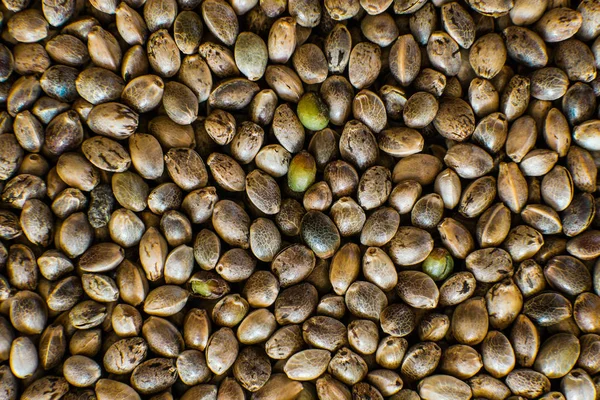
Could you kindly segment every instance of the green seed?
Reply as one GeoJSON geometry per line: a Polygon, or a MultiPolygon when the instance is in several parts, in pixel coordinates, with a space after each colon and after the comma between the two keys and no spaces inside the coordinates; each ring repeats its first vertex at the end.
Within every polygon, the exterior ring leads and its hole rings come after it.
{"type": "Polygon", "coordinates": [[[288,185],[293,192],[304,192],[314,183],[316,174],[316,163],[312,155],[306,151],[302,151],[295,156],[291,161],[288,173],[288,185]]]}
{"type": "Polygon", "coordinates": [[[424,261],[422,267],[423,271],[436,281],[440,281],[445,279],[452,273],[454,266],[454,262],[452,257],[446,249],[442,248],[435,248],[424,261]]]}
{"type": "Polygon", "coordinates": [[[303,95],[298,104],[297,109],[297,114],[304,127],[310,130],[317,131],[326,128],[329,122],[329,110],[326,104],[324,103],[319,95],[313,92],[310,92],[303,95]]]}

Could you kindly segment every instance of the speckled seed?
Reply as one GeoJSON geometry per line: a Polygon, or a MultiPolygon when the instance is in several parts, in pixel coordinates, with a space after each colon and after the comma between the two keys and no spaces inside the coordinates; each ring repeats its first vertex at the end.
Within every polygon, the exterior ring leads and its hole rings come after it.
{"type": "Polygon", "coordinates": [[[357,196],[359,204],[366,210],[374,209],[385,203],[391,190],[391,175],[388,169],[380,166],[375,166],[366,170],[362,176],[358,187],[357,196]]]}
{"type": "Polygon", "coordinates": [[[500,99],[500,111],[504,113],[509,121],[512,121],[524,114],[529,103],[530,95],[530,79],[520,75],[516,75],[510,79],[500,99]]]}
{"type": "Polygon", "coordinates": [[[324,373],[331,358],[330,352],[326,350],[312,349],[301,351],[293,355],[286,363],[283,370],[290,379],[303,381],[315,379],[324,373]]]}
{"type": "Polygon", "coordinates": [[[567,251],[572,255],[580,259],[585,260],[589,260],[595,258],[597,253],[597,244],[600,239],[600,231],[591,230],[593,231],[588,231],[581,234],[572,239],[567,242],[567,251]]]}
{"type": "Polygon", "coordinates": [[[356,281],[350,285],[345,294],[345,301],[349,311],[357,317],[364,318],[376,321],[378,321],[383,310],[387,305],[387,299],[383,291],[373,284],[368,282],[356,281]]]}
{"type": "Polygon", "coordinates": [[[549,326],[560,322],[572,316],[572,305],[567,299],[558,293],[553,292],[539,294],[526,301],[524,307],[523,312],[534,321],[541,326],[549,326]]]}
{"type": "Polygon", "coordinates": [[[388,253],[395,264],[402,265],[413,265],[425,260],[433,248],[433,240],[428,232],[418,228],[412,227],[400,227],[388,244],[388,253]]]}
{"type": "Polygon", "coordinates": [[[549,378],[560,378],[567,374],[574,366],[580,354],[580,346],[579,341],[574,335],[566,333],[560,333],[550,337],[543,343],[537,356],[534,366],[535,370],[544,374],[549,378]]]}
{"type": "Polygon", "coordinates": [[[530,150],[532,150],[537,139],[537,129],[535,120],[529,116],[524,116],[515,120],[511,125],[506,142],[506,151],[508,156],[515,162],[520,162],[530,150]]]}
{"type": "MultiPolygon", "coordinates": [[[[428,185],[434,182],[435,178],[441,171],[443,167],[442,161],[437,157],[427,154],[419,153],[402,158],[395,166],[392,173],[392,180],[394,184],[404,181],[414,181],[420,185],[428,185]]],[[[405,212],[399,212],[402,214],[405,212]]]]}
{"type": "Polygon", "coordinates": [[[441,71],[448,76],[453,76],[458,74],[461,64],[461,55],[458,43],[449,35],[445,32],[433,32],[429,38],[427,45],[427,54],[433,67],[441,71]]]}
{"type": "Polygon", "coordinates": [[[419,395],[425,400],[432,400],[436,399],[441,400],[447,400],[453,399],[460,400],[467,400],[472,396],[471,389],[466,383],[456,378],[449,375],[433,375],[422,380],[418,386],[419,395]]]}
{"type": "Polygon", "coordinates": [[[138,115],[128,107],[119,103],[109,102],[94,106],[88,116],[87,123],[91,130],[98,134],[110,137],[116,139],[124,139],[132,135],[138,127],[138,115]]]}
{"type": "Polygon", "coordinates": [[[302,223],[301,234],[303,239],[320,258],[327,258],[331,257],[340,245],[340,235],[334,223],[323,213],[316,211],[309,211],[302,219],[302,223]]]}
{"type": "Polygon", "coordinates": [[[316,308],[318,300],[318,296],[317,291],[314,286],[308,283],[302,283],[283,290],[275,302],[275,315],[277,322],[281,325],[292,323],[302,323],[313,313],[316,308]]]}
{"type": "Polygon", "coordinates": [[[349,80],[352,85],[358,89],[362,89],[371,85],[377,77],[381,68],[381,49],[377,44],[366,42],[362,42],[355,45],[351,52],[348,66],[349,80]]]}
{"type": "Polygon", "coordinates": [[[117,142],[105,137],[97,136],[86,140],[82,144],[82,151],[88,160],[97,167],[103,170],[113,172],[122,172],[128,169],[131,163],[131,158],[125,149],[117,142]]]}
{"type": "Polygon", "coordinates": [[[481,177],[491,171],[493,167],[493,161],[491,156],[481,148],[475,145],[468,143],[462,143],[456,145],[449,149],[444,158],[444,160],[449,167],[453,168],[460,177],[467,179],[473,179],[481,177]]]}
{"type": "Polygon", "coordinates": [[[444,351],[443,357],[440,364],[440,370],[460,379],[467,379],[471,377],[480,370],[483,366],[480,354],[475,351],[472,347],[460,344],[456,345],[453,345],[444,351]]]}
{"type": "Polygon", "coordinates": [[[453,335],[457,341],[463,344],[474,345],[482,342],[487,334],[488,330],[488,316],[484,299],[479,297],[474,297],[459,304],[456,308],[452,316],[451,327],[453,335]]]}
{"type": "Polygon", "coordinates": [[[566,208],[561,217],[563,227],[563,231],[566,236],[573,237],[585,231],[590,225],[595,213],[595,207],[593,201],[593,197],[587,193],[581,193],[583,194],[576,195],[570,205],[566,208]]]}
{"type": "Polygon", "coordinates": [[[479,76],[486,79],[494,78],[501,70],[505,63],[507,55],[507,51],[504,42],[499,34],[491,33],[480,37],[472,46],[469,53],[469,61],[475,73],[479,76]]]}
{"type": "MultiPolygon", "coordinates": [[[[409,97],[406,102],[402,113],[404,122],[407,127],[419,129],[424,128],[432,122],[436,116],[439,107],[437,99],[432,94],[425,92],[418,92],[409,97]]],[[[441,120],[444,117],[440,117],[441,120]]]]}
{"type": "Polygon", "coordinates": [[[400,223],[400,217],[396,210],[390,207],[384,207],[375,211],[366,221],[361,232],[361,244],[369,246],[382,246],[389,242],[397,230],[400,223]]]}
{"type": "Polygon", "coordinates": [[[519,213],[527,203],[528,193],[527,183],[519,167],[516,163],[500,163],[498,175],[498,194],[500,198],[509,209],[515,213],[519,213]]]}
{"type": "Polygon", "coordinates": [[[526,28],[515,26],[511,26],[502,31],[506,41],[508,55],[517,62],[532,68],[540,68],[545,66],[548,61],[548,55],[545,43],[539,35],[531,30],[526,28]]]}
{"type": "Polygon", "coordinates": [[[509,254],[505,250],[494,248],[487,248],[472,252],[465,260],[467,269],[475,276],[478,281],[487,282],[496,282],[512,275],[513,271],[512,261],[509,254]]]}
{"type": "Polygon", "coordinates": [[[600,124],[599,120],[590,120],[582,123],[576,126],[573,131],[573,138],[576,143],[580,146],[588,150],[592,151],[596,151],[600,149],[600,142],[596,133],[596,130],[600,124]]]}
{"type": "Polygon", "coordinates": [[[389,55],[389,61],[390,69],[395,78],[403,86],[409,86],[417,76],[420,70],[421,64],[421,56],[419,47],[414,37],[410,34],[406,34],[399,37],[391,48],[389,55]]]}
{"type": "Polygon", "coordinates": [[[414,345],[408,349],[402,363],[401,370],[402,374],[412,381],[417,381],[433,373],[439,364],[442,353],[441,349],[435,342],[422,342],[414,345]]]}
{"type": "Polygon", "coordinates": [[[451,218],[444,218],[437,228],[443,243],[450,252],[454,258],[464,259],[474,250],[474,241],[470,232],[459,222],[451,218]]]}
{"type": "Polygon", "coordinates": [[[439,299],[439,291],[432,278],[423,272],[417,271],[403,271],[398,274],[398,283],[396,290],[402,300],[414,308],[422,308],[427,309],[436,307],[439,299]]]}
{"type": "Polygon", "coordinates": [[[553,67],[547,67],[534,71],[531,76],[531,95],[538,99],[551,101],[559,99],[566,93],[568,86],[568,76],[563,70],[553,67]]]}
{"type": "Polygon", "coordinates": [[[411,221],[413,226],[424,229],[430,229],[435,227],[440,221],[443,215],[444,203],[440,195],[432,193],[424,196],[415,203],[411,213],[411,221]]]}
{"type": "Polygon", "coordinates": [[[206,162],[214,178],[220,186],[226,190],[231,192],[242,191],[245,189],[245,174],[240,165],[232,158],[225,154],[217,153],[213,153],[207,158],[206,162]]]}
{"type": "Polygon", "coordinates": [[[335,378],[348,385],[354,384],[362,380],[367,375],[368,369],[366,362],[362,358],[362,357],[346,347],[342,347],[332,358],[328,370],[335,378]]]}
{"type": "Polygon", "coordinates": [[[576,39],[568,39],[557,44],[555,51],[555,62],[557,66],[566,72],[571,81],[576,81],[589,82],[596,78],[596,67],[593,55],[589,47],[584,43],[576,39]]]}
{"type": "Polygon", "coordinates": [[[562,211],[568,207],[573,198],[573,182],[569,171],[564,167],[556,165],[549,173],[545,175],[542,181],[541,191],[544,202],[553,208],[557,211],[562,211]]]}

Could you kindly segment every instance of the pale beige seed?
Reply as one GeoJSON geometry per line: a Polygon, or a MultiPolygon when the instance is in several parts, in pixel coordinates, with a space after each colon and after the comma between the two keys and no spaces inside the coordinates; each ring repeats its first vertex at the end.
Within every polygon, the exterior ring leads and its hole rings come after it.
{"type": "Polygon", "coordinates": [[[243,32],[237,36],[235,47],[235,57],[236,63],[241,73],[245,75],[250,81],[255,81],[261,78],[265,71],[268,59],[267,47],[262,39],[256,34],[249,32],[243,32]]]}
{"type": "Polygon", "coordinates": [[[326,350],[313,349],[301,351],[295,354],[287,361],[284,367],[284,371],[290,379],[303,381],[315,379],[324,373],[331,358],[330,352],[326,350]]]}

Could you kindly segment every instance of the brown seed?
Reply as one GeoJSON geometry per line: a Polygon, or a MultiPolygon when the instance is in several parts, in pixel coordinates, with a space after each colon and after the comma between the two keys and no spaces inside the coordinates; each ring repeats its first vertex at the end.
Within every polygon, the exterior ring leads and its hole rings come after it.
{"type": "Polygon", "coordinates": [[[473,69],[478,76],[487,79],[493,79],[500,71],[505,63],[507,55],[507,50],[501,36],[495,33],[490,33],[479,38],[472,46],[469,53],[469,61],[473,69]]]}
{"type": "Polygon", "coordinates": [[[526,301],[523,310],[524,314],[532,319],[541,326],[549,326],[560,322],[568,318],[572,315],[572,304],[564,297],[556,292],[540,293],[526,301]]]}
{"type": "Polygon", "coordinates": [[[474,250],[474,241],[470,232],[459,222],[451,218],[444,218],[437,228],[443,243],[452,255],[454,257],[461,259],[465,258],[474,250]]]}
{"type": "Polygon", "coordinates": [[[523,116],[514,121],[510,128],[506,142],[506,151],[508,156],[515,162],[521,162],[525,155],[529,153],[533,148],[537,139],[537,129],[535,120],[529,116],[523,116]]]}
{"type": "Polygon", "coordinates": [[[418,45],[413,36],[409,34],[398,37],[390,51],[389,58],[390,70],[399,83],[404,86],[408,86],[415,79],[419,72],[421,64],[421,57],[418,45]]]}
{"type": "Polygon", "coordinates": [[[487,334],[488,328],[488,316],[484,299],[479,297],[475,297],[465,301],[457,306],[452,316],[452,320],[451,327],[453,335],[457,341],[464,344],[473,345],[481,343],[487,334]]]}
{"type": "Polygon", "coordinates": [[[440,365],[440,370],[460,379],[468,379],[477,373],[483,367],[481,355],[475,351],[472,347],[460,344],[458,345],[454,345],[445,350],[440,365]]]}
{"type": "Polygon", "coordinates": [[[401,370],[402,374],[411,380],[416,381],[426,377],[426,376],[431,374],[438,367],[442,353],[441,348],[436,343],[430,342],[421,342],[423,343],[418,343],[408,349],[402,363],[401,370]]]}

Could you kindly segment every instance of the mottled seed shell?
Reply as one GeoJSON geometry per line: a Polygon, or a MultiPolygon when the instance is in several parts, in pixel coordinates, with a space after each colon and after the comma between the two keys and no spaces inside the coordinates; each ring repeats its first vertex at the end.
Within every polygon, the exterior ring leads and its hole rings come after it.
{"type": "Polygon", "coordinates": [[[212,223],[216,231],[224,241],[233,246],[237,246],[245,249],[249,247],[248,241],[250,224],[250,219],[244,210],[235,202],[228,200],[221,200],[215,205],[212,217],[212,223]]]}
{"type": "Polygon", "coordinates": [[[161,78],[155,75],[143,75],[133,79],[124,87],[121,97],[125,104],[133,108],[136,112],[141,113],[147,112],[152,110],[158,106],[162,100],[164,89],[164,84],[161,78]]]}
{"type": "Polygon", "coordinates": [[[212,0],[202,3],[202,15],[205,23],[209,30],[221,41],[226,45],[230,46],[234,44],[239,31],[238,20],[232,7],[222,0],[212,0]]]}
{"type": "Polygon", "coordinates": [[[179,51],[175,42],[166,29],[159,29],[150,35],[147,44],[149,64],[156,73],[162,77],[168,78],[174,76],[180,68],[181,64],[181,59],[179,51]]]}
{"type": "Polygon", "coordinates": [[[131,158],[125,149],[117,142],[105,137],[100,136],[96,136],[86,140],[82,144],[82,151],[88,160],[97,167],[103,170],[113,172],[122,172],[128,169],[131,163],[131,158]]]}
{"type": "Polygon", "coordinates": [[[572,316],[572,305],[565,297],[555,292],[548,292],[536,295],[525,302],[523,310],[523,313],[541,326],[549,326],[560,322],[572,316]]]}
{"type": "Polygon", "coordinates": [[[362,263],[363,273],[366,279],[380,287],[383,291],[388,291],[395,287],[397,283],[397,276],[395,272],[395,268],[389,256],[382,250],[376,247],[370,247],[364,254],[362,263]]]}
{"type": "Polygon", "coordinates": [[[389,55],[389,63],[390,69],[395,78],[403,86],[409,86],[417,76],[421,66],[421,53],[418,45],[414,38],[410,33],[399,37],[391,48],[389,55]]]}
{"type": "Polygon", "coordinates": [[[412,265],[423,261],[429,254],[433,248],[433,240],[428,232],[418,228],[412,227],[400,227],[388,244],[388,253],[395,264],[402,265],[412,265]]]}
{"type": "Polygon", "coordinates": [[[213,82],[211,73],[206,61],[199,55],[194,54],[188,56],[183,59],[178,74],[178,79],[190,89],[197,97],[199,102],[206,101],[209,97],[213,82]]]}
{"type": "Polygon", "coordinates": [[[538,34],[526,28],[515,26],[511,26],[502,31],[505,38],[508,56],[517,62],[532,68],[540,68],[545,66],[548,61],[548,55],[545,43],[538,34]]]}
{"type": "Polygon", "coordinates": [[[467,179],[473,179],[481,177],[491,171],[493,167],[493,161],[491,156],[481,148],[475,145],[467,143],[462,143],[456,145],[449,149],[444,158],[444,160],[449,167],[453,168],[460,177],[467,179]]]}
{"type": "Polygon", "coordinates": [[[330,352],[326,350],[314,349],[301,351],[295,354],[287,361],[284,367],[284,371],[290,379],[303,381],[304,380],[312,380],[324,373],[331,358],[330,352]]]}
{"type": "Polygon", "coordinates": [[[123,58],[121,68],[121,75],[124,80],[128,81],[133,78],[147,74],[149,70],[149,62],[146,50],[140,45],[135,45],[125,52],[123,58]]]}
{"type": "Polygon", "coordinates": [[[569,171],[564,167],[557,165],[547,174],[543,177],[541,189],[544,202],[553,208],[557,211],[562,211],[568,207],[573,198],[573,182],[569,171]]]}
{"type": "Polygon", "coordinates": [[[275,63],[284,63],[288,61],[294,52],[296,45],[296,20],[291,17],[284,17],[275,21],[271,27],[268,38],[268,52],[270,60],[275,63]]]}
{"type": "Polygon", "coordinates": [[[129,149],[133,165],[141,176],[146,179],[155,179],[163,175],[164,169],[163,152],[157,139],[153,135],[136,133],[130,136],[129,141],[129,149]]]}
{"type": "Polygon", "coordinates": [[[441,71],[448,76],[453,76],[458,75],[461,64],[461,54],[459,50],[459,46],[453,38],[445,32],[433,32],[429,38],[427,45],[427,54],[433,67],[441,71]]]}
{"type": "Polygon", "coordinates": [[[201,157],[194,150],[186,148],[173,148],[168,151],[164,157],[167,170],[170,176],[176,184],[184,190],[188,191],[198,189],[207,185],[208,177],[205,165],[201,157]]]}
{"type": "Polygon", "coordinates": [[[234,192],[245,191],[245,173],[239,164],[232,158],[225,154],[217,153],[213,153],[207,158],[206,162],[214,179],[224,189],[228,191],[234,192]]]}
{"type": "Polygon", "coordinates": [[[89,114],[87,122],[90,129],[96,133],[102,135],[117,139],[123,139],[132,135],[138,127],[138,114],[134,112],[128,107],[122,104],[113,102],[109,102],[94,106],[89,114]]]}
{"type": "Polygon", "coordinates": [[[467,269],[472,273],[478,281],[485,282],[497,282],[512,275],[513,271],[512,261],[509,254],[504,250],[496,248],[488,248],[484,249],[473,251],[465,260],[467,269]]]}
{"type": "Polygon", "coordinates": [[[340,138],[340,154],[346,161],[350,162],[361,170],[363,170],[373,165],[378,157],[378,147],[375,138],[369,128],[359,121],[353,120],[345,124],[344,129],[340,138]],[[357,143],[361,143],[360,147],[357,143]]]}
{"type": "Polygon", "coordinates": [[[197,118],[198,110],[198,100],[194,92],[185,85],[180,83],[171,81],[165,84],[164,93],[162,99],[162,104],[169,118],[180,125],[184,125],[191,124],[197,118]]]}
{"type": "Polygon", "coordinates": [[[357,89],[362,89],[371,85],[377,77],[381,68],[381,49],[377,44],[366,42],[361,42],[354,46],[350,55],[348,67],[349,79],[350,83],[357,89]]]}
{"type": "Polygon", "coordinates": [[[568,39],[558,44],[555,50],[555,62],[557,66],[566,72],[570,80],[575,81],[589,82],[596,78],[596,67],[593,55],[589,47],[584,43],[576,39],[568,39]]]}
{"type": "Polygon", "coordinates": [[[342,24],[336,24],[326,37],[324,45],[324,52],[327,59],[329,71],[331,73],[342,73],[348,64],[352,47],[352,40],[350,32],[346,26],[342,24]]]}
{"type": "Polygon", "coordinates": [[[504,42],[499,34],[491,33],[478,39],[471,48],[469,54],[469,62],[475,73],[479,76],[486,79],[493,79],[500,71],[506,62],[507,52],[504,42]]]}
{"type": "Polygon", "coordinates": [[[438,111],[438,107],[439,107],[437,99],[431,94],[426,92],[417,92],[409,98],[404,105],[404,108],[402,112],[404,123],[410,128],[414,128],[418,129],[423,128],[430,124],[434,119],[438,111]]]}
{"type": "Polygon", "coordinates": [[[438,112],[433,121],[434,126],[439,133],[446,138],[458,141],[464,141],[472,134],[475,128],[475,119],[472,108],[463,100],[456,98],[444,98],[440,103],[438,112]]]}
{"type": "Polygon", "coordinates": [[[401,370],[402,374],[411,380],[417,381],[431,374],[438,366],[442,354],[441,349],[436,343],[430,342],[425,342],[421,343],[417,343],[408,349],[402,363],[401,370]]]}

